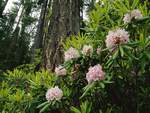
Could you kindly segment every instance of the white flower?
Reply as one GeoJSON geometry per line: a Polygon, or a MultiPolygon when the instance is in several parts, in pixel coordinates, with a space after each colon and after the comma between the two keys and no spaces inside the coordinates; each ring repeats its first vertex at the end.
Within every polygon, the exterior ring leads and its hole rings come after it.
{"type": "Polygon", "coordinates": [[[117,45],[122,44],[126,44],[129,40],[129,36],[128,32],[123,29],[119,29],[121,28],[117,29],[113,31],[109,31],[108,35],[106,37],[106,41],[105,39],[106,45],[106,47],[110,49],[110,51],[114,50],[115,49],[117,45]]]}
{"type": "Polygon", "coordinates": [[[61,66],[59,66],[55,68],[55,71],[56,75],[60,76],[63,75],[61,76],[66,75],[67,71],[66,69],[61,66]]]}
{"type": "Polygon", "coordinates": [[[143,17],[140,10],[136,9],[135,9],[131,12],[131,16],[136,19],[141,19],[139,18],[143,17]]]}
{"type": "Polygon", "coordinates": [[[59,100],[62,98],[63,94],[62,90],[58,88],[58,86],[53,87],[55,88],[48,89],[47,93],[46,94],[46,98],[48,101],[59,100]]]}
{"type": "Polygon", "coordinates": [[[99,63],[98,65],[96,65],[92,67],[90,67],[88,73],[86,73],[86,78],[89,84],[90,83],[93,81],[102,80],[106,77],[104,77],[105,73],[103,72],[102,67],[99,63]]]}
{"type": "Polygon", "coordinates": [[[79,50],[75,50],[77,49],[71,47],[71,48],[68,49],[65,53],[65,59],[64,57],[65,61],[68,61],[72,59],[80,57],[80,55],[78,51],[79,50]]]}
{"type": "Polygon", "coordinates": [[[136,19],[141,19],[139,18],[143,17],[141,11],[137,9],[135,9],[129,12],[130,13],[125,14],[123,19],[124,23],[130,23],[133,18],[136,19]]]}
{"type": "Polygon", "coordinates": [[[132,19],[131,15],[128,13],[126,14],[125,14],[123,19],[124,23],[130,23],[132,19]]]}
{"type": "Polygon", "coordinates": [[[93,47],[90,45],[84,45],[82,50],[82,54],[86,56],[90,56],[93,52],[93,47]]]}

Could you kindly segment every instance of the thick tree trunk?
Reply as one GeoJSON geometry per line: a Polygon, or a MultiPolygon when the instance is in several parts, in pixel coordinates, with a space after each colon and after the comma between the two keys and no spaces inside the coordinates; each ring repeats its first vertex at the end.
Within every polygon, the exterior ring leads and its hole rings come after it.
{"type": "Polygon", "coordinates": [[[43,53],[43,64],[45,68],[53,71],[55,68],[55,66],[63,62],[63,52],[61,44],[61,42],[65,40],[68,35],[68,34],[72,34],[80,32],[79,31],[79,27],[80,23],[79,22],[80,14],[80,10],[76,8],[79,8],[79,0],[54,0],[53,3],[52,9],[52,13],[50,21],[49,29],[48,30],[48,34],[45,38],[44,48],[43,53]]]}
{"type": "Polygon", "coordinates": [[[72,0],[71,3],[70,7],[71,5],[70,11],[71,9],[72,13],[70,17],[72,18],[70,19],[72,23],[71,26],[71,31],[74,32],[75,35],[79,32],[80,28],[80,0],[72,0]]]}

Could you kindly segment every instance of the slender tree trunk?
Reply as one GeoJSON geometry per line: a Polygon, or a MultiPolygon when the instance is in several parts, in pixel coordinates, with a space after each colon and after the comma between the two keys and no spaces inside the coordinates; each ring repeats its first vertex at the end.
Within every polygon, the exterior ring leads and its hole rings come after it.
{"type": "Polygon", "coordinates": [[[43,44],[43,40],[44,30],[44,25],[46,13],[47,8],[48,0],[44,0],[42,4],[40,15],[38,23],[37,31],[36,35],[37,34],[35,38],[35,48],[37,49],[42,48],[43,44]]]}
{"type": "Polygon", "coordinates": [[[52,8],[52,1],[54,0],[48,0],[46,13],[45,16],[44,24],[44,28],[43,41],[43,45],[44,47],[44,43],[46,38],[48,34],[48,30],[50,23],[51,16],[52,8]]]}
{"type": "Polygon", "coordinates": [[[43,64],[45,68],[53,71],[57,65],[63,62],[63,52],[61,44],[61,42],[65,40],[69,33],[74,33],[72,34],[80,32],[79,31],[79,25],[80,11],[75,8],[80,6],[77,5],[79,5],[77,1],[80,1],[78,0],[54,0],[53,3],[52,9],[52,13],[50,21],[49,29],[48,30],[48,34],[45,38],[44,48],[43,53],[43,64]]]}
{"type": "Polygon", "coordinates": [[[13,27],[14,28],[12,33],[16,32],[17,29],[20,23],[23,16],[24,10],[24,6],[22,5],[20,5],[17,15],[15,19],[15,21],[13,27]]]}
{"type": "Polygon", "coordinates": [[[5,0],[3,4],[2,0],[0,2],[1,3],[0,10],[0,17],[2,17],[4,10],[8,2],[8,0],[5,0]]]}

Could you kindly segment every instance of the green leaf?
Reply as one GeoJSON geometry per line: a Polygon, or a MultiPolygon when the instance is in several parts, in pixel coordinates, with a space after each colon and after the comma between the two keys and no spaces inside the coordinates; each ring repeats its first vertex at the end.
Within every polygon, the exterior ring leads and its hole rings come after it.
{"type": "Polygon", "coordinates": [[[119,53],[118,49],[114,54],[112,58],[115,59],[116,59],[119,53]]]}
{"type": "Polygon", "coordinates": [[[49,103],[51,102],[47,101],[37,106],[37,108],[40,108],[44,106],[49,103]]]}
{"type": "Polygon", "coordinates": [[[85,87],[84,88],[85,92],[83,94],[80,98],[80,99],[84,97],[87,93],[89,91],[95,86],[95,82],[91,82],[93,83],[89,84],[85,87]]]}
{"type": "Polygon", "coordinates": [[[132,47],[125,45],[124,44],[124,48],[129,49],[130,49],[131,51],[132,47]]]}
{"type": "Polygon", "coordinates": [[[137,19],[133,22],[137,23],[141,24],[139,23],[144,24],[141,22],[147,22],[145,21],[150,20],[150,16],[144,16],[146,17],[142,17],[138,19],[137,19]]]}
{"type": "Polygon", "coordinates": [[[105,88],[105,87],[104,83],[100,83],[101,87],[104,88],[105,88]]]}
{"type": "Polygon", "coordinates": [[[70,111],[73,111],[75,113],[81,113],[80,110],[79,110],[76,108],[72,106],[70,109],[72,110],[70,111]]]}
{"type": "Polygon", "coordinates": [[[92,104],[93,103],[89,103],[87,109],[86,107],[87,111],[86,109],[87,112],[85,113],[90,113],[91,112],[92,104]]]}
{"type": "Polygon", "coordinates": [[[50,103],[46,105],[40,110],[40,113],[41,113],[48,109],[48,107],[52,104],[50,103]]]}
{"type": "Polygon", "coordinates": [[[104,82],[104,83],[109,84],[113,83],[113,81],[107,81],[109,80],[105,81],[104,82]]]}
{"type": "Polygon", "coordinates": [[[150,61],[150,54],[145,52],[145,54],[150,61]]]}
{"type": "Polygon", "coordinates": [[[123,77],[119,75],[118,78],[123,79],[123,77]]]}
{"type": "Polygon", "coordinates": [[[131,8],[134,9],[135,9],[139,2],[139,0],[134,0],[132,5],[131,8]]]}
{"type": "Polygon", "coordinates": [[[106,112],[107,113],[111,113],[112,112],[112,108],[108,108],[106,112]]]}
{"type": "Polygon", "coordinates": [[[119,45],[120,54],[121,52],[121,57],[125,56],[124,55],[124,52],[122,47],[120,46],[119,45]]]}
{"type": "Polygon", "coordinates": [[[125,4],[129,10],[130,7],[130,4],[128,0],[125,0],[125,4]]]}
{"type": "Polygon", "coordinates": [[[108,69],[113,63],[113,60],[111,59],[109,59],[106,63],[108,69]]]}

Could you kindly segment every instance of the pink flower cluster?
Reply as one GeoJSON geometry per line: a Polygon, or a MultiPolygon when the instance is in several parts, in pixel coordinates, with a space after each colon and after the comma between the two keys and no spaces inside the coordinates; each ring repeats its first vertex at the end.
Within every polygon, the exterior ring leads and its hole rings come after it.
{"type": "Polygon", "coordinates": [[[93,47],[90,45],[84,45],[82,50],[82,54],[86,56],[90,56],[93,52],[93,47]]]}
{"type": "Polygon", "coordinates": [[[67,74],[67,70],[64,68],[62,67],[64,66],[59,66],[55,68],[55,71],[56,75],[61,76],[63,76],[67,74]]]}
{"type": "Polygon", "coordinates": [[[46,98],[48,101],[59,100],[62,98],[63,94],[62,90],[58,88],[58,86],[53,87],[55,88],[48,89],[47,93],[46,94],[46,98]]]}
{"type": "Polygon", "coordinates": [[[76,51],[76,49],[72,47],[68,49],[65,53],[65,59],[64,57],[65,61],[68,61],[72,59],[80,57],[80,55],[78,51],[77,49],[76,51]]]}
{"type": "Polygon", "coordinates": [[[125,14],[123,19],[124,23],[130,23],[133,18],[136,19],[141,19],[139,18],[143,17],[141,11],[137,9],[132,10],[130,13],[125,14]]]}
{"type": "Polygon", "coordinates": [[[113,31],[109,31],[108,35],[106,37],[105,44],[106,42],[106,47],[111,51],[115,49],[117,45],[122,44],[126,44],[129,40],[129,36],[128,32],[123,29],[119,29],[121,28],[117,29],[113,31]]]}
{"type": "Polygon", "coordinates": [[[102,66],[98,64],[98,65],[93,66],[95,67],[90,67],[88,73],[86,73],[86,78],[89,84],[90,83],[93,81],[102,80],[106,77],[104,77],[105,74],[102,69],[102,66]]]}

